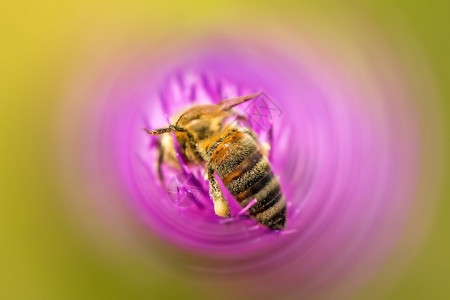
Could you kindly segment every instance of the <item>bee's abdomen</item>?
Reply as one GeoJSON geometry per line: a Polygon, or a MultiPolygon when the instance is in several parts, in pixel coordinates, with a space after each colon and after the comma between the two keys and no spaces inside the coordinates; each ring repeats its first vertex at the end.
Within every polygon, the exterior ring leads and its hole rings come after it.
{"type": "Polygon", "coordinates": [[[259,150],[255,140],[248,134],[240,132],[235,132],[221,142],[212,156],[211,161],[215,166],[217,172],[221,178],[224,184],[244,208],[254,199],[258,200],[249,210],[249,214],[262,224],[272,229],[283,229],[285,225],[286,203],[284,196],[282,195],[279,182],[272,172],[268,161],[259,150]]]}
{"type": "Polygon", "coordinates": [[[254,199],[258,200],[249,210],[249,214],[255,218],[261,223],[272,229],[283,229],[285,225],[286,203],[284,196],[282,194],[279,182],[270,169],[270,165],[264,157],[258,163],[246,170],[243,169],[241,174],[232,179],[226,186],[244,208],[247,205],[254,199]]]}

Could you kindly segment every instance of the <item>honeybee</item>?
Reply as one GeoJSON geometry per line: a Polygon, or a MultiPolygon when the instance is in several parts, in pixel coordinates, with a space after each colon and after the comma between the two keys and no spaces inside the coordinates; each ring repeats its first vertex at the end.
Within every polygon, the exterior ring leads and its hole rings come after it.
{"type": "MultiPolygon", "coordinates": [[[[284,230],[286,221],[286,200],[282,193],[279,180],[273,174],[265,151],[256,134],[247,126],[243,126],[236,122],[226,122],[234,118],[245,122],[246,117],[233,111],[232,108],[238,105],[254,99],[261,94],[259,93],[223,100],[217,104],[199,105],[194,106],[182,113],[174,124],[167,127],[153,130],[144,129],[149,135],[158,135],[173,132],[184,160],[189,164],[204,166],[209,184],[209,193],[214,205],[214,211],[216,215],[225,218],[230,216],[230,208],[213,173],[217,173],[226,187],[242,207],[246,207],[256,198],[256,202],[248,209],[249,215],[261,224],[273,230],[284,230]]],[[[173,143],[160,142],[172,136],[166,134],[160,141],[158,168],[160,179],[162,179],[161,162],[174,160],[175,154],[173,143]]]]}

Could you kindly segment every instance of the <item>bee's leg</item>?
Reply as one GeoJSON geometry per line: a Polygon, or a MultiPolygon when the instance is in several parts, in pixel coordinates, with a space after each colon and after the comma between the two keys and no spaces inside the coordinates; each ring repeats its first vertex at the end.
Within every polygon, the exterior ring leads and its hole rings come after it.
{"type": "Polygon", "coordinates": [[[164,148],[162,145],[161,140],[158,140],[158,152],[159,150],[157,165],[158,179],[159,177],[160,182],[164,183],[164,178],[162,168],[162,164],[164,156],[164,148]]]}
{"type": "Polygon", "coordinates": [[[209,183],[209,192],[211,197],[213,201],[215,214],[221,217],[229,217],[230,213],[230,209],[228,203],[224,197],[222,192],[214,176],[214,171],[212,167],[208,166],[207,169],[207,175],[209,183]]]}
{"type": "Polygon", "coordinates": [[[188,131],[186,131],[186,133],[188,137],[189,142],[191,145],[191,149],[193,150],[194,154],[200,162],[203,159],[200,153],[198,152],[197,145],[194,138],[190,132],[188,131]]]}

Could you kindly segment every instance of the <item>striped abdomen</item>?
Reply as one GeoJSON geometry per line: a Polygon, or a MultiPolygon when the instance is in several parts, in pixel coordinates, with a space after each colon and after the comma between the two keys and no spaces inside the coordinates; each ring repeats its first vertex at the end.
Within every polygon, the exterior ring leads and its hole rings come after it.
{"type": "Polygon", "coordinates": [[[280,184],[277,178],[273,174],[269,163],[266,157],[260,152],[260,148],[255,138],[247,131],[232,131],[215,142],[208,150],[210,157],[209,163],[221,178],[224,184],[237,200],[243,208],[254,199],[258,201],[248,210],[249,214],[259,222],[271,229],[278,230],[284,229],[286,220],[286,202],[281,190],[280,184]]]}

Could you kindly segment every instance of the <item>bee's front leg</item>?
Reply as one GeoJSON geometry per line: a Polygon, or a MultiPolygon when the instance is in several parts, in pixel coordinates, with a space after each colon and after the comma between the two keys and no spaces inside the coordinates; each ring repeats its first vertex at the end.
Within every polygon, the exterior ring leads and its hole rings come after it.
{"type": "Polygon", "coordinates": [[[207,166],[207,175],[209,183],[209,194],[213,201],[215,214],[221,217],[225,218],[230,216],[230,210],[229,205],[225,198],[224,197],[222,192],[214,176],[214,170],[211,166],[207,166]]]}
{"type": "Polygon", "coordinates": [[[160,182],[164,183],[164,177],[162,169],[162,165],[164,157],[165,151],[165,150],[160,139],[158,141],[158,156],[157,167],[158,177],[160,181],[160,182]]]}

